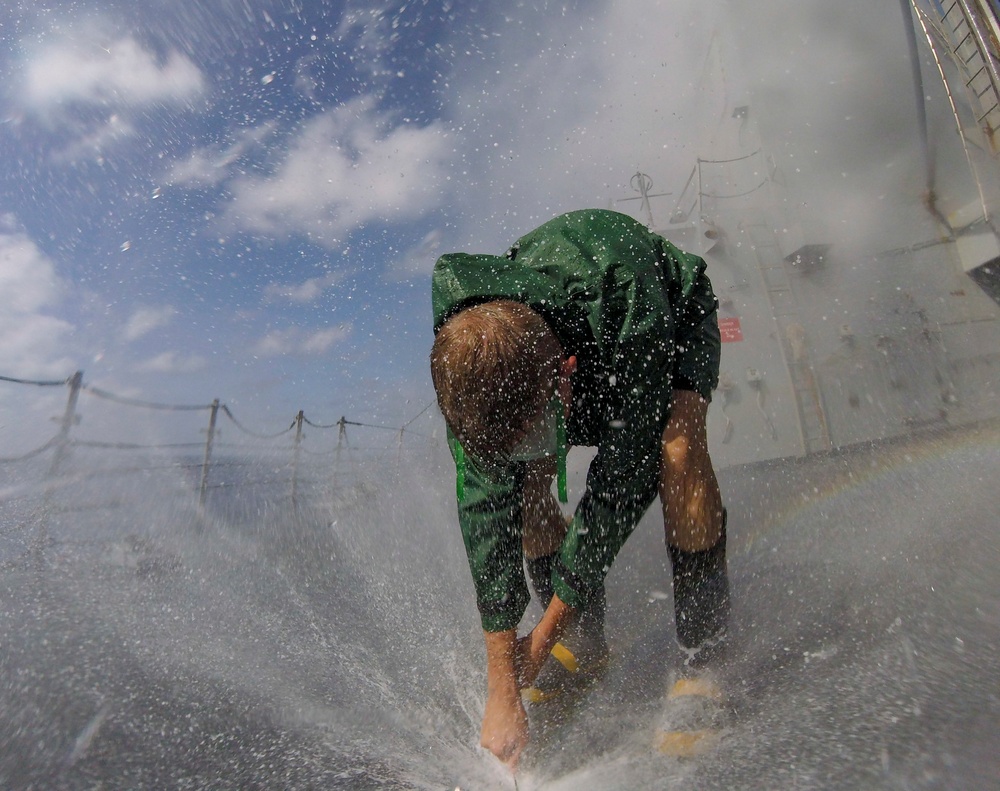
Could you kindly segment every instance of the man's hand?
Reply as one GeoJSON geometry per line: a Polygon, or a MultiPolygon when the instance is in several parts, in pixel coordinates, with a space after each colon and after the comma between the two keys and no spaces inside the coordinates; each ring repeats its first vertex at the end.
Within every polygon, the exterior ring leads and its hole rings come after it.
{"type": "Polygon", "coordinates": [[[481,730],[481,745],[510,767],[511,771],[516,771],[519,759],[529,740],[528,719],[518,690],[515,695],[491,693],[487,699],[481,730]]]}
{"type": "Polygon", "coordinates": [[[517,640],[515,648],[515,669],[520,687],[524,688],[530,686],[536,678],[553,647],[575,615],[575,610],[562,602],[558,595],[554,595],[542,618],[529,634],[517,640]]]}
{"type": "Polygon", "coordinates": [[[481,745],[510,767],[512,771],[516,770],[520,755],[528,743],[528,719],[522,703],[515,665],[517,646],[516,631],[512,629],[501,632],[484,632],[487,657],[487,698],[481,730],[481,745]]]}
{"type": "Polygon", "coordinates": [[[515,671],[520,689],[524,689],[532,685],[549,655],[556,640],[547,638],[537,626],[531,632],[518,639],[516,644],[515,663],[515,671]]]}
{"type": "Polygon", "coordinates": [[[490,751],[515,771],[521,753],[528,744],[528,720],[519,691],[533,682],[551,649],[574,614],[574,610],[564,603],[555,594],[541,620],[528,636],[518,639],[514,629],[501,632],[484,632],[487,657],[487,700],[481,730],[481,745],[490,751]]]}

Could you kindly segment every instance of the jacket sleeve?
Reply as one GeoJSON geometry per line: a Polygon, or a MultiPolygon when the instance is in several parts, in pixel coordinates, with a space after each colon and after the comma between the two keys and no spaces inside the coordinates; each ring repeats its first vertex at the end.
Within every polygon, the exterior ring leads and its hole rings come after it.
{"type": "Polygon", "coordinates": [[[553,586],[562,601],[578,608],[599,588],[615,557],[655,497],[659,481],[660,437],[669,412],[675,354],[675,320],[667,289],[667,274],[649,258],[657,252],[651,246],[641,249],[648,266],[608,266],[603,285],[599,329],[605,379],[600,388],[599,449],[589,468],[586,488],[562,546],[553,574],[553,586]]]}
{"type": "Polygon", "coordinates": [[[717,316],[718,302],[706,273],[706,262],[698,256],[683,252],[664,240],[665,261],[671,275],[669,290],[675,328],[675,354],[673,372],[673,385],[675,389],[692,390],[708,400],[718,383],[721,354],[721,340],[717,316]]]}
{"type": "Polygon", "coordinates": [[[608,270],[613,279],[605,282],[602,327],[614,327],[616,331],[600,338],[610,378],[604,391],[609,418],[602,432],[599,452],[589,467],[587,490],[577,509],[553,573],[553,586],[562,601],[580,607],[601,583],[615,557],[655,497],[659,481],[660,439],[674,389],[690,389],[709,399],[718,381],[721,344],[716,315],[717,302],[700,257],[684,253],[657,236],[659,267],[608,270]]]}
{"type": "Polygon", "coordinates": [[[458,503],[459,522],[476,593],[483,631],[496,632],[516,628],[524,613],[530,598],[523,570],[521,511],[524,471],[524,464],[511,464],[496,468],[486,468],[465,455],[464,496],[458,503]]]}

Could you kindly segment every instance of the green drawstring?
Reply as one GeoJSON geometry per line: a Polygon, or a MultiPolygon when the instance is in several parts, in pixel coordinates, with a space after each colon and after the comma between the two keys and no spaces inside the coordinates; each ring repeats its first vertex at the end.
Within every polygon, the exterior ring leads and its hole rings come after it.
{"type": "MultiPolygon", "coordinates": [[[[567,482],[567,459],[568,447],[564,412],[560,409],[557,415],[557,487],[558,498],[561,503],[568,503],[567,482]]],[[[465,474],[466,466],[464,449],[457,439],[451,437],[449,438],[456,466],[456,495],[458,502],[463,502],[465,497],[465,474]]]]}
{"type": "Polygon", "coordinates": [[[568,446],[564,412],[561,402],[557,414],[557,486],[558,498],[561,503],[568,503],[567,486],[567,460],[568,446]]]}
{"type": "Polygon", "coordinates": [[[448,440],[451,444],[456,466],[456,495],[458,502],[463,502],[465,497],[465,457],[464,450],[460,443],[453,437],[448,440]]]}

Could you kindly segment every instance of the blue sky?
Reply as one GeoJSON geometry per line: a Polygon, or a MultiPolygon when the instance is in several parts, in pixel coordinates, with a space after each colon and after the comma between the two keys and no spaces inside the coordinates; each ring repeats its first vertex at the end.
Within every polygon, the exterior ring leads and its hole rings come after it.
{"type": "MultiPolygon", "coordinates": [[[[770,105],[767,120],[778,159],[811,186],[891,160],[902,166],[881,180],[906,192],[912,140],[903,133],[873,135],[913,109],[898,8],[871,11],[858,1],[853,13],[816,1],[764,5],[752,15],[725,2],[594,0],[582,2],[211,2],[178,1],[20,4],[0,10],[0,65],[4,74],[0,145],[0,285],[0,375],[56,379],[82,368],[89,383],[122,395],[177,403],[206,403],[217,396],[254,427],[282,425],[300,408],[315,420],[355,419],[399,426],[433,398],[425,366],[429,343],[429,273],[436,255],[455,249],[501,252],[510,241],[556,213],[588,205],[638,210],[638,204],[618,204],[637,168],[652,175],[657,189],[680,190],[695,158],[725,145],[716,137],[728,108],[757,96],[770,105]]],[[[3,388],[0,421],[10,431],[26,395],[3,388]]],[[[861,217],[865,207],[847,204],[823,187],[830,202],[861,217]]],[[[54,415],[56,399],[31,408],[54,415]]],[[[885,188],[867,181],[864,194],[885,188]]]]}

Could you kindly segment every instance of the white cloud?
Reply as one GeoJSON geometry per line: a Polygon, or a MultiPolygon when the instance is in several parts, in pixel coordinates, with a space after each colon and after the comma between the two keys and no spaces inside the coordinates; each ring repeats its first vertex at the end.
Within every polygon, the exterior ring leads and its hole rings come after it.
{"type": "Polygon", "coordinates": [[[139,307],[128,320],[124,329],[125,340],[134,341],[154,330],[166,326],[176,314],[176,310],[172,305],[157,307],[139,307]]]}
{"type": "Polygon", "coordinates": [[[343,273],[330,273],[322,276],[308,279],[301,283],[284,284],[274,283],[268,284],[264,290],[265,297],[272,299],[282,299],[297,303],[307,304],[315,301],[328,289],[343,279],[343,273]]]}
{"type": "Polygon", "coordinates": [[[205,86],[204,78],[196,66],[182,54],[171,52],[162,60],[128,36],[104,44],[98,31],[85,28],[76,36],[58,37],[35,50],[25,68],[20,97],[28,110],[43,115],[56,113],[72,104],[96,105],[109,107],[146,106],[156,103],[184,103],[196,98],[204,92],[205,86]]]}
{"type": "MultiPolygon", "coordinates": [[[[0,294],[4,295],[0,303],[0,369],[7,375],[21,378],[65,376],[72,371],[73,364],[67,355],[65,346],[73,329],[69,322],[46,314],[43,310],[57,305],[63,297],[65,285],[56,274],[53,264],[24,233],[12,231],[0,234],[0,294]]],[[[11,223],[8,217],[3,224],[9,228],[11,223]]]]}
{"type": "Polygon", "coordinates": [[[405,251],[397,260],[393,261],[387,274],[390,279],[403,280],[416,276],[422,276],[431,271],[434,262],[441,252],[441,248],[445,233],[439,228],[434,228],[426,234],[418,244],[405,251]]]}
{"type": "Polygon", "coordinates": [[[67,322],[51,316],[40,314],[13,315],[3,312],[0,316],[0,366],[11,375],[18,378],[39,376],[60,378],[72,371],[73,363],[65,353],[65,342],[73,327],[67,322]]]}
{"type": "Polygon", "coordinates": [[[171,374],[200,372],[208,366],[205,358],[198,355],[183,356],[174,351],[168,351],[155,356],[136,366],[136,370],[142,372],[162,373],[171,374]]]}
{"type": "Polygon", "coordinates": [[[112,113],[106,120],[89,130],[83,130],[80,137],[55,154],[56,161],[71,163],[83,157],[93,156],[100,157],[102,153],[119,142],[134,137],[136,130],[133,124],[116,113],[112,113]]]}
{"type": "Polygon", "coordinates": [[[356,67],[367,70],[367,81],[375,83],[383,81],[397,69],[391,69],[386,60],[397,38],[398,4],[385,2],[377,3],[372,0],[348,0],[344,5],[344,9],[334,37],[337,41],[347,40],[353,42],[356,52],[364,57],[358,57],[355,62],[356,67]]]}
{"type": "MultiPolygon", "coordinates": [[[[562,211],[589,206],[606,206],[631,194],[629,179],[640,168],[652,175],[659,190],[679,189],[696,156],[709,150],[707,143],[726,101],[725,89],[706,85],[706,48],[723,15],[714,5],[691,3],[654,6],[632,2],[607,3],[601,16],[581,15],[570,25],[563,15],[541,14],[536,20],[498,19],[497,35],[465,51],[457,56],[443,94],[445,120],[426,126],[397,125],[377,109],[374,96],[362,97],[307,121],[267,176],[245,176],[226,183],[232,199],[223,211],[223,230],[239,230],[277,238],[297,233],[332,249],[351,231],[369,222],[413,221],[441,207],[450,207],[450,229],[397,258],[388,270],[391,278],[425,276],[434,262],[433,246],[469,245],[481,250],[498,250],[534,225],[562,211]],[[541,32],[536,40],[560,43],[526,51],[520,25],[536,25],[541,32]]],[[[387,11],[359,7],[345,12],[338,35],[363,40],[393,20],[387,11]]],[[[218,184],[225,179],[214,165],[215,152],[200,151],[174,170],[175,182],[218,184]]],[[[373,47],[365,56],[378,62],[381,50],[373,47]]]]}
{"type": "Polygon", "coordinates": [[[60,294],[61,284],[50,261],[27,236],[21,233],[0,234],[0,291],[4,296],[1,304],[6,312],[15,315],[27,315],[55,302],[60,294]]]}
{"type": "Polygon", "coordinates": [[[414,219],[440,204],[446,175],[442,167],[451,147],[441,123],[424,127],[394,126],[374,109],[372,98],[360,98],[309,121],[288,148],[288,155],[269,177],[247,177],[236,180],[229,186],[234,198],[226,210],[225,223],[237,229],[274,236],[300,233],[321,244],[335,246],[342,235],[370,221],[394,222],[414,219]]]}
{"type": "Polygon", "coordinates": [[[283,355],[317,355],[325,353],[331,346],[349,337],[351,330],[349,324],[312,332],[307,332],[294,327],[282,330],[276,330],[269,333],[257,342],[253,349],[254,354],[261,357],[273,357],[283,355]]]}
{"type": "Polygon", "coordinates": [[[277,126],[272,121],[251,129],[241,130],[236,133],[237,140],[224,147],[216,146],[203,147],[192,152],[186,160],[174,164],[166,177],[167,183],[182,187],[194,188],[214,186],[232,177],[232,166],[240,162],[244,155],[271,135],[277,126]]]}
{"type": "Polygon", "coordinates": [[[317,331],[306,335],[302,344],[302,351],[306,354],[321,354],[325,352],[334,344],[347,338],[350,333],[349,328],[345,326],[344,326],[317,331]]]}
{"type": "Polygon", "coordinates": [[[226,157],[220,152],[210,148],[201,148],[191,153],[186,160],[175,163],[171,168],[166,178],[168,184],[194,188],[215,186],[228,178],[230,174],[227,168],[228,162],[226,157]]]}
{"type": "Polygon", "coordinates": [[[25,39],[20,43],[25,56],[19,70],[13,74],[10,82],[18,119],[33,118],[65,139],[53,155],[57,162],[69,164],[86,157],[102,158],[108,150],[136,137],[139,112],[152,107],[188,105],[206,92],[206,80],[194,63],[184,55],[175,51],[162,56],[144,47],[132,36],[110,38],[104,31],[115,23],[105,20],[77,23],[43,37],[39,44],[25,39]]]}

